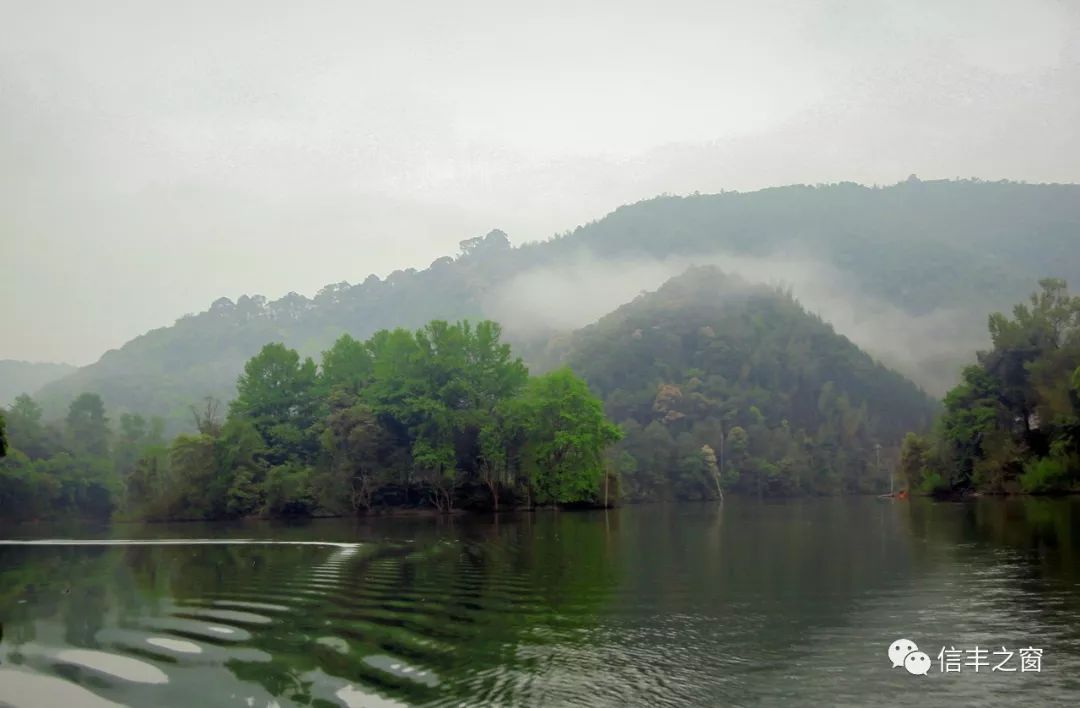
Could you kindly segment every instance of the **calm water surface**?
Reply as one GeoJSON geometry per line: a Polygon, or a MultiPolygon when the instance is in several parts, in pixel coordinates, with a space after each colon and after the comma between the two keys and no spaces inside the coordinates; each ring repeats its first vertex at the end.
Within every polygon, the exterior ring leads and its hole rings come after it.
{"type": "Polygon", "coordinates": [[[494,518],[386,518],[363,521],[316,521],[301,525],[116,525],[100,529],[23,527],[2,531],[0,549],[0,705],[134,706],[684,705],[1080,705],[1080,501],[1027,499],[956,504],[845,499],[763,502],[735,499],[720,505],[644,506],[601,512],[551,512],[494,518]],[[938,671],[941,647],[1043,650],[1041,672],[938,671]],[[892,668],[885,649],[900,637],[911,639],[934,660],[926,677],[892,668]],[[113,544],[10,543],[34,539],[113,540],[113,544]]]}

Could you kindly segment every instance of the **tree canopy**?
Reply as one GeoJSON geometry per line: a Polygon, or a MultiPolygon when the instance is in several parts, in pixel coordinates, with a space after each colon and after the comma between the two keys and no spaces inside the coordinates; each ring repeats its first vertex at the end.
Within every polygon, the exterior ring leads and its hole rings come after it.
{"type": "Polygon", "coordinates": [[[279,343],[268,344],[244,366],[227,419],[219,426],[199,425],[199,435],[179,435],[166,456],[146,458],[127,486],[133,513],[161,518],[226,518],[258,513],[273,515],[352,514],[382,506],[430,505],[445,512],[463,506],[498,509],[501,499],[522,503],[560,504],[596,500],[603,471],[603,450],[620,436],[584,383],[567,369],[534,378],[503,342],[498,324],[434,321],[419,330],[382,330],[363,342],[344,334],[323,355],[320,367],[279,343]]]}
{"type": "Polygon", "coordinates": [[[0,463],[0,507],[20,518],[44,518],[62,513],[106,517],[114,511],[136,518],[219,519],[259,515],[353,514],[386,506],[432,506],[445,512],[460,507],[498,509],[501,504],[529,505],[598,502],[605,468],[604,450],[621,436],[585,383],[566,369],[534,378],[501,338],[500,326],[491,321],[450,323],[436,320],[417,330],[381,330],[363,342],[345,334],[324,352],[319,365],[280,343],[268,343],[244,365],[226,416],[219,401],[211,397],[189,410],[195,431],[177,436],[165,446],[162,421],[124,412],[111,423],[101,397],[89,392],[74,399],[62,424],[43,424],[41,407],[27,395],[20,396],[6,413],[11,423],[12,456],[0,463]]]}
{"type": "Polygon", "coordinates": [[[971,491],[1005,492],[1022,491],[1039,493],[1076,490],[1080,483],[1080,297],[1070,295],[1065,280],[1050,278],[1039,281],[1040,288],[1027,301],[1014,307],[1011,317],[999,312],[990,316],[988,324],[993,348],[978,353],[976,363],[964,368],[961,382],[946,395],[944,411],[929,437],[909,436],[905,442],[903,471],[910,488],[932,493],[971,491]]]}
{"type": "Polygon", "coordinates": [[[624,492],[630,499],[717,498],[725,487],[756,494],[820,494],[887,489],[887,470],[897,455],[905,430],[927,428],[938,406],[908,380],[882,366],[820,320],[806,313],[789,295],[768,287],[753,285],[711,267],[693,269],[579,332],[566,346],[565,360],[590,383],[602,398],[609,416],[620,424],[626,436],[613,450],[613,464],[622,470],[624,492]]]}

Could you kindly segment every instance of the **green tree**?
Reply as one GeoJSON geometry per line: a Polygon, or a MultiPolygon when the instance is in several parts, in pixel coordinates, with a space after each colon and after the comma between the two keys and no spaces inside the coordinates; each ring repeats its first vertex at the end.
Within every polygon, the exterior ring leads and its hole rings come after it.
{"type": "Polygon", "coordinates": [[[48,436],[42,422],[43,411],[36,401],[27,394],[20,394],[10,407],[7,416],[9,431],[9,444],[16,447],[33,459],[45,458],[59,447],[58,442],[48,440],[48,436]]]}
{"type": "MultiPolygon", "coordinates": [[[[480,484],[486,486],[496,509],[504,492],[534,494],[543,504],[594,501],[606,469],[605,449],[621,437],[585,384],[567,369],[530,381],[527,369],[502,340],[497,324],[435,321],[418,331],[380,331],[363,343],[344,336],[324,354],[321,370],[280,344],[268,345],[247,363],[226,421],[219,421],[213,399],[193,414],[198,434],[177,436],[165,455],[137,457],[127,478],[127,508],[154,517],[223,518],[251,515],[305,515],[320,512],[355,513],[372,509],[379,494],[395,503],[428,503],[445,512],[454,509],[460,497],[475,502],[480,484]]],[[[119,450],[147,439],[145,420],[122,415],[119,450]]]]}
{"type": "Polygon", "coordinates": [[[266,480],[266,509],[269,514],[277,516],[300,516],[309,514],[316,508],[311,486],[311,469],[295,462],[288,462],[270,469],[266,480]]]}
{"type": "Polygon", "coordinates": [[[373,373],[374,363],[372,355],[366,343],[358,341],[346,333],[338,339],[329,350],[323,352],[321,364],[321,382],[324,390],[328,393],[335,388],[340,388],[356,397],[370,383],[373,373]]]}
{"type": "Polygon", "coordinates": [[[487,488],[491,497],[493,509],[499,511],[502,491],[514,483],[513,473],[520,461],[518,457],[526,435],[518,410],[511,404],[499,406],[491,412],[480,428],[478,438],[478,472],[480,480],[487,488]]]}
{"type": "Polygon", "coordinates": [[[385,470],[393,465],[388,458],[392,453],[392,442],[370,406],[358,402],[340,390],[330,396],[330,409],[321,438],[323,454],[323,471],[315,480],[316,496],[321,505],[337,513],[355,513],[358,509],[371,510],[375,493],[383,479],[385,470]]]}
{"type": "Polygon", "coordinates": [[[113,448],[113,456],[117,471],[123,479],[133,471],[145,448],[151,444],[150,433],[146,420],[138,414],[123,413],[120,417],[120,430],[113,448]]]}
{"type": "Polygon", "coordinates": [[[168,483],[168,449],[163,447],[157,447],[146,451],[136,462],[134,468],[125,480],[125,494],[124,505],[129,515],[139,518],[165,518],[170,511],[162,505],[166,502],[166,491],[168,483]]]}
{"type": "Polygon", "coordinates": [[[929,443],[918,434],[909,432],[904,438],[901,449],[899,467],[899,472],[906,487],[910,490],[916,490],[921,487],[926,470],[929,451],[929,443]]]}
{"type": "Polygon", "coordinates": [[[292,460],[307,462],[313,460],[318,449],[317,438],[312,428],[317,416],[317,372],[315,362],[309,358],[301,360],[297,352],[277,343],[264,345],[260,353],[247,362],[237,384],[237,395],[230,405],[230,415],[250,421],[266,443],[265,459],[271,467],[292,460]]]}
{"type": "Polygon", "coordinates": [[[523,405],[528,415],[529,483],[538,502],[551,504],[587,501],[596,497],[599,483],[604,473],[603,454],[605,448],[621,439],[621,430],[605,418],[600,401],[589,391],[587,385],[567,367],[530,380],[523,394],[523,405]]]}
{"type": "Polygon", "coordinates": [[[1071,490],[1080,478],[1080,399],[1073,383],[1080,360],[1080,298],[1069,295],[1065,281],[1045,278],[1028,302],[1016,306],[1011,317],[997,312],[988,319],[993,348],[978,354],[978,364],[964,368],[961,383],[945,395],[945,410],[934,432],[943,453],[929,462],[923,488],[962,490],[1050,492],[1071,490]]]}
{"type": "Polygon", "coordinates": [[[260,511],[265,501],[261,488],[266,476],[264,461],[265,443],[252,422],[241,419],[233,419],[225,423],[216,442],[216,455],[223,479],[220,485],[225,491],[225,514],[229,517],[242,517],[255,514],[260,511]]]}
{"type": "Polygon", "coordinates": [[[975,461],[982,455],[982,443],[985,437],[999,427],[1011,428],[1010,414],[1000,403],[1001,384],[997,378],[980,366],[968,366],[962,373],[963,382],[945,396],[945,409],[938,426],[941,435],[951,452],[948,462],[948,468],[941,471],[948,485],[959,488],[969,485],[973,474],[975,461]]]}
{"type": "Polygon", "coordinates": [[[105,457],[109,450],[109,437],[108,422],[101,397],[93,393],[83,393],[71,403],[66,419],[67,430],[74,449],[85,454],[105,457]]]}
{"type": "Polygon", "coordinates": [[[749,447],[750,439],[746,430],[740,426],[734,426],[728,431],[725,443],[725,448],[727,452],[727,463],[729,479],[733,482],[741,481],[744,476],[750,477],[753,472],[750,462],[749,447]]]}
{"type": "Polygon", "coordinates": [[[164,504],[171,516],[184,519],[200,519],[219,518],[223,516],[227,501],[219,479],[215,439],[205,434],[177,436],[169,448],[169,469],[168,498],[164,504]]]}

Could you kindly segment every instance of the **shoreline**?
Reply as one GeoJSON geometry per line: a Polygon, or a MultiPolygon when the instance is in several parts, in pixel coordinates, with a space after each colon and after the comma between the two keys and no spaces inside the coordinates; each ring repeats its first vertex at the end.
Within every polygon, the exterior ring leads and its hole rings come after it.
{"type": "MultiPolygon", "coordinates": [[[[200,519],[194,518],[143,519],[118,517],[104,518],[33,519],[14,522],[9,526],[16,528],[72,523],[108,526],[121,525],[197,524],[204,523],[242,525],[254,522],[291,523],[299,524],[319,520],[368,520],[384,518],[445,518],[490,517],[546,512],[584,512],[659,505],[678,505],[723,504],[723,499],[705,500],[639,500],[610,505],[584,505],[517,507],[484,510],[462,508],[444,511],[431,507],[386,507],[352,515],[342,514],[328,514],[277,516],[255,515],[237,518],[200,519]]],[[[1002,500],[1030,498],[1035,499],[1057,499],[1080,496],[1080,490],[1074,491],[1046,493],[1008,492],[972,492],[937,494],[916,492],[904,497],[894,494],[876,494],[871,492],[852,494],[830,495],[759,496],[753,495],[728,494],[727,498],[780,502],[814,499],[872,498],[881,501],[909,501],[913,499],[923,499],[940,502],[972,502],[984,498],[1002,500]]]]}

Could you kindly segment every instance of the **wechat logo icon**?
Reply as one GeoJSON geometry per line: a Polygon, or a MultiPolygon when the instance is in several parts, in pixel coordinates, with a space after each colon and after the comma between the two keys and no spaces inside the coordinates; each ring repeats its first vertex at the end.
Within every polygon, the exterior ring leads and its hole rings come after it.
{"type": "Polygon", "coordinates": [[[891,644],[888,649],[888,655],[893,668],[904,668],[912,675],[926,675],[929,671],[931,664],[930,657],[925,653],[920,651],[915,643],[908,639],[898,639],[891,644]]]}

